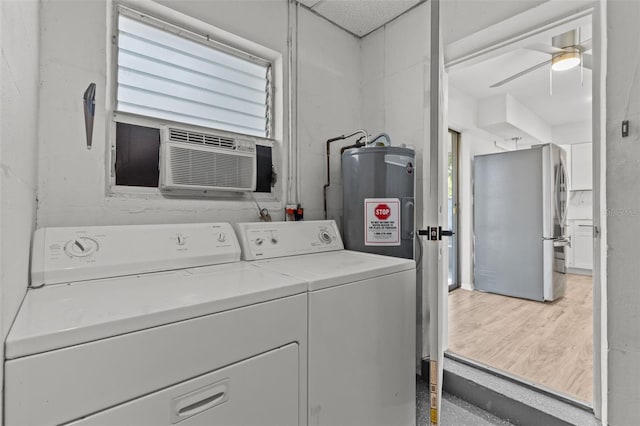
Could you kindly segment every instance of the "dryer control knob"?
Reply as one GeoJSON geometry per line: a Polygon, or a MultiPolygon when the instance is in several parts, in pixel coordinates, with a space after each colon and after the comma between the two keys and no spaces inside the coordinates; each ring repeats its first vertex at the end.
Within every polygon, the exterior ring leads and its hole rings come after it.
{"type": "Polygon", "coordinates": [[[92,254],[98,250],[98,245],[97,241],[91,238],[87,237],[78,237],[74,239],[69,241],[65,245],[64,250],[67,255],[72,258],[79,258],[86,257],[92,254]]]}
{"type": "Polygon", "coordinates": [[[226,234],[224,232],[220,232],[222,233],[219,233],[217,240],[220,242],[225,242],[226,240],[226,234]]]}
{"type": "Polygon", "coordinates": [[[260,246],[262,245],[264,241],[263,238],[257,238],[255,241],[255,245],[260,246]]]}
{"type": "Polygon", "coordinates": [[[332,238],[330,234],[326,231],[321,231],[319,235],[319,238],[321,242],[328,244],[332,242],[332,238]]]}

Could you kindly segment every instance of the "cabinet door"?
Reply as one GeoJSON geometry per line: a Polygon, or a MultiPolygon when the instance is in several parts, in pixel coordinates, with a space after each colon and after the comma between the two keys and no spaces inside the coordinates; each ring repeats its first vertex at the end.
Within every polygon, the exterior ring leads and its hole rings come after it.
{"type": "Polygon", "coordinates": [[[592,143],[582,143],[580,144],[575,144],[571,146],[571,180],[570,184],[571,190],[592,190],[592,143]]]}
{"type": "Polygon", "coordinates": [[[122,425],[153,426],[170,425],[178,423],[182,426],[298,426],[298,344],[291,344],[252,358],[104,411],[70,424],[70,426],[105,426],[122,425]]]}
{"type": "Polygon", "coordinates": [[[592,221],[588,220],[576,220],[574,223],[573,241],[572,242],[574,257],[573,267],[583,269],[591,270],[593,267],[593,230],[592,221]]]}

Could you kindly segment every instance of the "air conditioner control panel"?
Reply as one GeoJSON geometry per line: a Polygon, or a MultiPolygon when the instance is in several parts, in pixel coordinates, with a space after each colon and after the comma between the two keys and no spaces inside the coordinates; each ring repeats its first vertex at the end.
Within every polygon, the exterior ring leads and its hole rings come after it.
{"type": "Polygon", "coordinates": [[[236,227],[242,250],[242,260],[256,260],[340,250],[344,249],[340,234],[335,221],[328,220],[324,221],[273,222],[239,223],[236,227]]]}

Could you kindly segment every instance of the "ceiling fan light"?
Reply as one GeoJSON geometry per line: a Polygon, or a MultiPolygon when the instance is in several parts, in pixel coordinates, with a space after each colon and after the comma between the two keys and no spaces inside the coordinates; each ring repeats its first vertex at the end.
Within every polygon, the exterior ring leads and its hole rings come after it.
{"type": "Polygon", "coordinates": [[[552,63],[551,67],[553,71],[562,71],[570,69],[575,67],[580,64],[580,56],[579,52],[568,52],[557,55],[552,58],[552,63]]]}

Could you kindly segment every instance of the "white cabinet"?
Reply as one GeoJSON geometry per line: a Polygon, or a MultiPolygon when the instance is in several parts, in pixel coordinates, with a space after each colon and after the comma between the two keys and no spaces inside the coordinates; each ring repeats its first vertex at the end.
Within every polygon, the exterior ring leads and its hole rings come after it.
{"type": "Polygon", "coordinates": [[[593,266],[593,224],[592,220],[568,220],[568,232],[571,237],[571,247],[566,249],[565,254],[567,262],[567,267],[585,270],[592,270],[593,266]]]}
{"type": "Polygon", "coordinates": [[[592,190],[592,143],[571,144],[571,174],[570,189],[574,191],[579,190],[592,190]]]}

